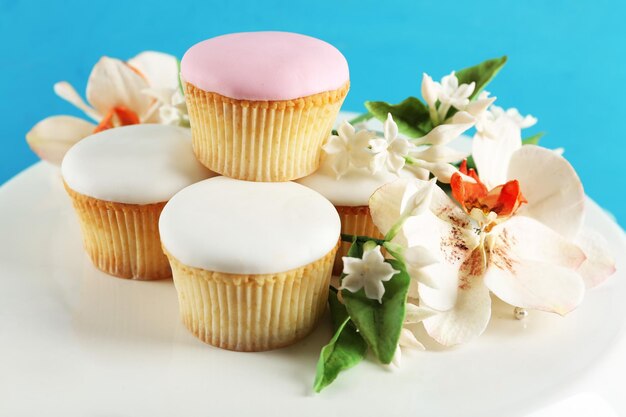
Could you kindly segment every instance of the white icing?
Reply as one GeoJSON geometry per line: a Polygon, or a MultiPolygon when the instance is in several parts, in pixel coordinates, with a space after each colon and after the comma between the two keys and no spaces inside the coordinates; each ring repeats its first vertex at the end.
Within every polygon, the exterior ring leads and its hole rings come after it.
{"type": "Polygon", "coordinates": [[[212,271],[239,274],[263,274],[283,272],[303,266],[321,258],[333,249],[338,242],[340,231],[340,220],[337,212],[331,203],[318,193],[304,186],[291,182],[251,182],[222,177],[216,177],[190,186],[177,193],[166,205],[161,215],[159,225],[162,244],[167,251],[182,263],[194,267],[212,271]]]}
{"type": "Polygon", "coordinates": [[[172,126],[152,124],[142,124],[110,129],[85,138],[72,147],[65,156],[62,165],[62,173],[64,180],[71,189],[79,193],[102,200],[133,204],[147,204],[167,201],[177,192],[187,186],[206,178],[216,175],[197,162],[193,153],[191,142],[191,135],[188,129],[172,126]]]}
{"type": "Polygon", "coordinates": [[[348,171],[337,180],[335,173],[327,162],[331,158],[326,158],[317,172],[296,181],[318,192],[328,199],[336,206],[346,206],[350,207],[367,206],[371,195],[379,188],[384,185],[398,179],[397,175],[386,170],[382,170],[373,175],[366,168],[360,168],[350,167],[348,171]]]}

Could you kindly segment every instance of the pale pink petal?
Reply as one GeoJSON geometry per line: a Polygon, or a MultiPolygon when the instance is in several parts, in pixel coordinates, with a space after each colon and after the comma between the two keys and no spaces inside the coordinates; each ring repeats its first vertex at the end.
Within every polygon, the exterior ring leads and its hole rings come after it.
{"type": "Polygon", "coordinates": [[[129,66],[125,63],[117,59],[106,57],[102,57],[93,68],[88,80],[87,89],[87,99],[92,106],[102,115],[106,114],[112,109],[119,106],[123,107],[134,112],[141,118],[148,110],[153,101],[153,99],[142,92],[148,87],[148,83],[142,76],[138,74],[129,66]]]}
{"type": "Polygon", "coordinates": [[[490,189],[505,183],[507,179],[507,174],[511,157],[516,150],[520,149],[522,145],[520,129],[513,122],[506,118],[500,118],[494,123],[496,131],[493,137],[486,137],[482,135],[475,135],[472,147],[472,155],[475,162],[478,173],[482,182],[490,189]]]}
{"type": "Polygon", "coordinates": [[[556,313],[564,315],[576,308],[582,300],[585,289],[584,282],[576,271],[585,259],[583,252],[576,246],[546,226],[532,219],[516,216],[502,225],[500,230],[493,230],[497,236],[488,243],[490,256],[488,269],[485,275],[485,284],[494,294],[507,303],[519,307],[556,313]]]}
{"type": "Polygon", "coordinates": [[[615,260],[611,254],[611,250],[606,239],[597,232],[583,228],[574,241],[586,255],[586,259],[577,271],[582,276],[587,288],[592,288],[602,283],[615,272],[615,260]]]}
{"type": "Polygon", "coordinates": [[[96,126],[82,119],[70,116],[53,116],[42,120],[33,127],[26,135],[26,139],[28,144],[31,148],[40,158],[56,165],[60,165],[65,154],[74,144],[92,133],[96,126]]]}
{"type": "Polygon", "coordinates": [[[145,51],[128,60],[128,64],[141,73],[151,87],[158,88],[175,89],[179,88],[179,74],[177,58],[169,54],[153,51],[145,51]]]}
{"type": "Polygon", "coordinates": [[[94,120],[98,122],[102,119],[102,115],[97,113],[98,112],[83,101],[83,100],[71,84],[65,81],[54,83],[54,91],[57,95],[75,106],[84,112],[88,116],[94,120]]]}
{"type": "Polygon", "coordinates": [[[507,179],[515,179],[519,181],[521,190],[528,203],[522,205],[518,211],[520,215],[531,217],[543,223],[568,239],[572,240],[577,236],[583,221],[585,195],[582,184],[574,169],[567,160],[548,149],[533,145],[525,145],[511,156],[507,179]]]}
{"type": "Polygon", "coordinates": [[[484,285],[483,278],[485,257],[483,251],[478,247],[463,265],[460,276],[458,296],[454,308],[424,320],[424,325],[427,333],[442,345],[449,346],[469,342],[483,333],[487,326],[491,315],[491,300],[488,288],[484,285]]]}

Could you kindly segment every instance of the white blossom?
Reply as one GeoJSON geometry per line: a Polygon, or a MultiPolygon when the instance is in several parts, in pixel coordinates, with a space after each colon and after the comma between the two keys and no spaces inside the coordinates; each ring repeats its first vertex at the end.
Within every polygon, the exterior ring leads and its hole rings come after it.
{"type": "Polygon", "coordinates": [[[399,272],[386,262],[381,252],[381,246],[376,246],[373,248],[365,250],[361,259],[350,257],[342,257],[344,265],[343,273],[346,274],[341,282],[341,289],[345,289],[351,292],[356,292],[363,288],[367,297],[381,302],[385,291],[383,283],[390,280],[393,276],[399,272]]]}

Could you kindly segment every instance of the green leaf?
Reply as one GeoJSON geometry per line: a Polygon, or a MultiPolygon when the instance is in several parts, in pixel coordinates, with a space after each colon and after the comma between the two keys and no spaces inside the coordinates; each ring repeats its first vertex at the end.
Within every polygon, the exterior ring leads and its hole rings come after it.
{"type": "Polygon", "coordinates": [[[366,101],[365,106],[372,115],[378,119],[384,122],[387,118],[388,113],[391,113],[398,126],[400,132],[410,137],[420,137],[425,135],[433,129],[428,107],[417,98],[413,97],[409,97],[400,103],[395,105],[380,101],[366,101]]]}
{"type": "Polygon", "coordinates": [[[352,236],[352,243],[347,253],[347,256],[361,259],[363,254],[363,244],[367,241],[359,239],[359,236],[354,235],[356,236],[352,236]]]}
{"type": "Polygon", "coordinates": [[[384,283],[385,292],[381,303],[366,297],[363,289],[355,293],[342,289],[342,294],[347,311],[359,332],[379,361],[388,365],[393,359],[397,346],[405,315],[406,302],[410,280],[404,264],[396,260],[385,260],[400,272],[384,283]]]}
{"type": "Polygon", "coordinates": [[[540,140],[545,134],[545,132],[540,132],[538,133],[533,135],[529,137],[523,139],[522,142],[523,145],[527,145],[531,144],[534,145],[538,145],[540,141],[540,140]]]}
{"type": "Polygon", "coordinates": [[[478,96],[485,87],[495,76],[505,64],[507,61],[507,57],[503,55],[503,57],[487,60],[478,65],[462,69],[456,72],[456,75],[459,81],[459,84],[468,84],[472,82],[476,83],[474,91],[470,97],[472,99],[478,96]]]}
{"type": "Polygon", "coordinates": [[[322,389],[331,384],[337,377],[339,373],[352,367],[359,363],[364,357],[367,349],[367,345],[356,329],[354,325],[351,321],[345,308],[338,300],[336,290],[331,288],[329,295],[329,304],[335,333],[329,343],[322,348],[317,366],[317,371],[314,386],[314,391],[319,393],[322,389]]]}

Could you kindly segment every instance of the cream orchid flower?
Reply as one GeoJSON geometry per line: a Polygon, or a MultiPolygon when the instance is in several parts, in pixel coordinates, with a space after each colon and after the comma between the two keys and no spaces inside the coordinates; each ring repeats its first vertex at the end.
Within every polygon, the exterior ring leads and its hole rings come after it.
{"type": "Polygon", "coordinates": [[[342,176],[349,170],[350,166],[361,168],[367,168],[374,172],[377,168],[374,159],[375,153],[371,151],[371,141],[375,138],[375,134],[365,129],[357,130],[348,122],[344,121],[338,129],[336,135],[331,135],[326,143],[322,148],[327,154],[332,156],[331,165],[336,174],[338,179],[342,176]]]}
{"type": "MultiPolygon", "coordinates": [[[[395,241],[406,247],[423,247],[439,261],[410,272],[416,285],[421,306],[440,312],[424,320],[424,326],[428,334],[444,346],[471,341],[485,330],[491,315],[491,293],[513,306],[565,314],[576,308],[582,300],[586,287],[596,286],[614,271],[614,264],[600,243],[587,240],[586,246],[573,243],[579,235],[584,205],[584,194],[581,183],[571,165],[560,156],[549,150],[535,146],[502,145],[486,138],[483,143],[475,142],[473,152],[480,177],[474,172],[465,170],[475,181],[467,181],[458,173],[452,180],[453,195],[462,207],[454,203],[440,188],[434,188],[429,211],[407,219],[395,241]],[[489,191],[487,181],[498,186],[489,191]],[[504,166],[496,168],[494,159],[504,166]],[[485,216],[477,216],[476,211],[484,212],[485,216]]],[[[375,224],[383,234],[391,228],[410,196],[429,184],[423,181],[402,179],[382,187],[370,199],[370,211],[375,224]]],[[[518,140],[516,136],[501,139],[512,143],[518,140]]]]}
{"type": "Polygon", "coordinates": [[[345,289],[353,293],[358,291],[363,288],[365,292],[366,297],[376,300],[381,304],[385,289],[383,283],[389,280],[400,271],[394,269],[390,264],[385,262],[385,259],[381,252],[381,247],[378,245],[372,248],[366,248],[363,253],[362,258],[343,257],[344,268],[343,273],[346,274],[341,281],[341,289],[345,289]]]}
{"type": "Polygon", "coordinates": [[[162,105],[144,91],[149,88],[178,88],[178,65],[175,57],[158,52],[146,51],[126,62],[113,58],[103,56],[93,68],[88,80],[86,92],[87,102],[83,100],[77,92],[69,83],[64,81],[56,83],[54,87],[55,93],[84,112],[95,124],[73,116],[51,116],[37,123],[26,135],[27,142],[34,152],[43,159],[59,165],[66,151],[74,144],[91,133],[118,126],[141,123],[155,123],[159,121],[158,109],[162,105]]]}

